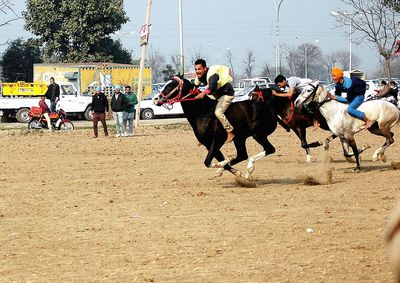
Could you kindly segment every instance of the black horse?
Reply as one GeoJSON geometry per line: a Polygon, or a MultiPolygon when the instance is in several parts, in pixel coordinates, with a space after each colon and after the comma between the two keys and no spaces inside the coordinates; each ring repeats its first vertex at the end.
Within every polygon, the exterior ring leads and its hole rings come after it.
{"type": "MultiPolygon", "coordinates": [[[[302,110],[295,108],[292,99],[287,97],[281,97],[273,95],[271,88],[262,88],[262,89],[257,86],[254,90],[254,94],[259,97],[261,94],[264,100],[274,111],[277,116],[278,114],[278,121],[281,125],[284,128],[288,131],[293,130],[300,140],[302,148],[305,149],[307,156],[307,162],[310,162],[312,159],[310,148],[320,147],[323,143],[319,141],[308,143],[306,137],[306,128],[313,126],[313,117],[309,114],[302,110]]],[[[320,123],[320,127],[325,130],[330,130],[324,118],[318,113],[314,117],[320,123]]]]}
{"type": "Polygon", "coordinates": [[[253,100],[244,101],[231,104],[225,114],[227,118],[233,126],[235,137],[233,141],[237,154],[233,159],[229,160],[225,158],[220,150],[227,138],[227,133],[220,122],[216,117],[214,113],[217,101],[206,96],[202,99],[194,100],[195,93],[193,92],[194,86],[185,78],[175,77],[166,84],[161,91],[160,96],[156,104],[159,105],[177,102],[181,102],[182,108],[186,117],[190,124],[198,141],[207,148],[208,153],[204,162],[205,166],[219,168],[217,172],[220,176],[225,169],[237,176],[242,174],[231,166],[248,159],[247,171],[249,171],[244,175],[247,179],[254,170],[254,163],[259,159],[267,155],[274,153],[275,149],[269,141],[267,137],[274,132],[277,126],[277,122],[276,117],[271,109],[264,103],[253,100]],[[246,147],[246,139],[251,136],[263,147],[263,151],[249,158],[246,147]],[[211,162],[214,157],[219,162],[215,164],[211,162]]]}

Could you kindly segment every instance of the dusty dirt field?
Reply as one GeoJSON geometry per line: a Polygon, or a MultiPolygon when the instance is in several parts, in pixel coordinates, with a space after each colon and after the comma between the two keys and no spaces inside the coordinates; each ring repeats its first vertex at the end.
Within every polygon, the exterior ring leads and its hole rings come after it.
{"type": "MultiPolygon", "coordinates": [[[[28,281],[55,282],[60,281],[185,282],[390,282],[394,278],[385,252],[384,241],[384,226],[400,192],[399,171],[392,169],[389,162],[400,160],[400,128],[394,128],[396,142],[387,152],[388,160],[386,164],[369,162],[374,150],[370,149],[363,154],[362,172],[357,174],[350,171],[355,166],[344,161],[338,141],[333,141],[331,149],[333,175],[331,184],[314,186],[304,185],[301,176],[308,172],[320,173],[324,154],[322,148],[313,151],[316,162],[306,165],[304,154],[295,135],[279,128],[270,138],[278,152],[257,162],[254,175],[260,184],[257,188],[242,188],[237,186],[232,175],[228,173],[217,179],[212,179],[216,169],[208,169],[203,166],[206,150],[198,147],[194,135],[188,127],[145,127],[133,138],[104,138],[100,130],[100,139],[91,139],[92,130],[77,130],[71,133],[38,134],[20,130],[0,131],[0,160],[2,168],[0,175],[0,281],[28,281]]],[[[383,143],[382,139],[362,132],[358,137],[359,146],[367,142],[374,148],[383,143]]],[[[251,138],[248,143],[249,153],[256,154],[260,148],[251,138]]],[[[326,137],[326,131],[310,132],[311,139],[326,137]]],[[[233,146],[228,144],[222,151],[233,154],[233,146]]],[[[237,168],[245,169],[245,162],[237,168]]]]}

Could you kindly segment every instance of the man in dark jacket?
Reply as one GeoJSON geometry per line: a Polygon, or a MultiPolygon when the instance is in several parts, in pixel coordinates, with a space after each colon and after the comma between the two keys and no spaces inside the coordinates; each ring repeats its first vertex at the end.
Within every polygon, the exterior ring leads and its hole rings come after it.
{"type": "Polygon", "coordinates": [[[99,120],[103,125],[104,133],[107,138],[108,134],[108,131],[105,116],[105,112],[110,110],[109,109],[109,104],[107,99],[105,95],[101,92],[101,88],[100,87],[96,87],[95,92],[96,90],[95,94],[92,99],[91,109],[93,112],[93,122],[94,138],[98,138],[98,124],[99,120]]]}
{"type": "Polygon", "coordinates": [[[111,104],[111,108],[113,112],[113,117],[115,122],[116,132],[116,137],[126,136],[125,129],[123,122],[123,116],[124,110],[126,106],[126,100],[125,96],[121,91],[121,86],[119,85],[115,85],[114,88],[114,93],[112,97],[111,104]]]}
{"type": "Polygon", "coordinates": [[[53,77],[51,77],[50,80],[50,84],[45,94],[46,98],[50,100],[50,110],[51,112],[55,112],[56,110],[56,105],[59,100],[60,93],[60,89],[59,85],[55,83],[55,81],[53,77]]]}

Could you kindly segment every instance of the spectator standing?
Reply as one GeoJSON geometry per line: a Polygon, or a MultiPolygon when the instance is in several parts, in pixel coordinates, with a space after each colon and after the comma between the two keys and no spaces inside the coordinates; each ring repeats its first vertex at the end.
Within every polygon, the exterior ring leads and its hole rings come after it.
{"type": "Polygon", "coordinates": [[[59,100],[60,92],[60,88],[58,84],[56,83],[53,77],[50,78],[50,83],[48,86],[48,88],[45,94],[46,98],[50,100],[50,111],[52,112],[56,112],[56,107],[57,103],[59,100]]]}
{"type": "Polygon", "coordinates": [[[93,112],[93,122],[94,138],[98,138],[98,122],[100,121],[102,124],[104,131],[105,136],[107,137],[108,135],[108,131],[106,121],[106,115],[105,113],[109,111],[109,104],[107,99],[103,92],[101,92],[101,88],[100,87],[96,87],[95,91],[96,91],[92,99],[91,109],[93,112]]]}
{"type": "Polygon", "coordinates": [[[125,90],[126,106],[124,110],[123,117],[123,123],[125,131],[128,120],[129,122],[129,128],[127,132],[124,134],[127,136],[133,136],[133,132],[135,112],[135,105],[138,103],[136,94],[135,93],[131,91],[131,87],[126,85],[125,90]]]}
{"type": "Polygon", "coordinates": [[[121,91],[121,86],[119,85],[115,85],[114,88],[114,93],[111,100],[111,108],[113,112],[113,117],[115,122],[116,132],[116,137],[126,136],[125,135],[125,128],[123,122],[123,116],[124,110],[126,106],[126,100],[125,96],[121,91]]]}

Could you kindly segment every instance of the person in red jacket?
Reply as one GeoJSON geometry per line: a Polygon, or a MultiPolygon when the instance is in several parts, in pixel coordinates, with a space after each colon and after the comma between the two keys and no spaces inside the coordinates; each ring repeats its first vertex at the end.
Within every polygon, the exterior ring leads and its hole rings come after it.
{"type": "Polygon", "coordinates": [[[49,131],[52,131],[52,128],[50,120],[49,113],[50,110],[47,104],[46,103],[45,98],[46,100],[46,96],[41,96],[41,98],[39,102],[39,106],[42,110],[42,114],[46,119],[49,131]]]}

